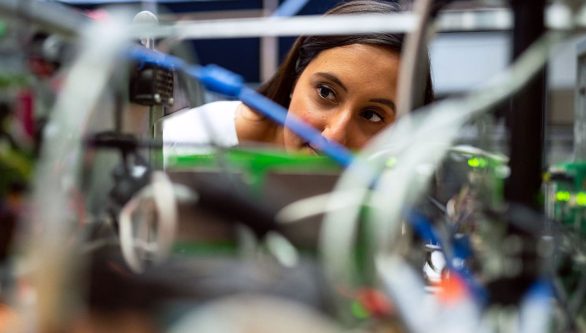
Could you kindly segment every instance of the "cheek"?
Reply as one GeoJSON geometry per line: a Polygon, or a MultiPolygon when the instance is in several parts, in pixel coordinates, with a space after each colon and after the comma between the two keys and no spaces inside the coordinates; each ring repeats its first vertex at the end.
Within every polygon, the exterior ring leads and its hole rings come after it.
{"type": "Polygon", "coordinates": [[[391,125],[389,124],[377,130],[365,129],[358,129],[354,130],[352,135],[349,137],[349,141],[347,147],[351,149],[357,149],[355,150],[362,149],[367,144],[376,136],[386,128],[391,125]]]}
{"type": "MultiPolygon", "coordinates": [[[[297,92],[297,94],[293,94],[288,111],[288,120],[291,115],[320,131],[322,130],[323,116],[315,106],[308,96],[305,94],[297,92]]],[[[287,128],[285,128],[283,137],[286,150],[293,151],[298,150],[304,143],[304,141],[287,128]]]]}
{"type": "Polygon", "coordinates": [[[302,94],[300,95],[293,95],[288,112],[289,112],[289,115],[293,115],[305,123],[321,131],[321,127],[322,127],[325,120],[325,114],[321,111],[318,108],[309,96],[302,94]]]}

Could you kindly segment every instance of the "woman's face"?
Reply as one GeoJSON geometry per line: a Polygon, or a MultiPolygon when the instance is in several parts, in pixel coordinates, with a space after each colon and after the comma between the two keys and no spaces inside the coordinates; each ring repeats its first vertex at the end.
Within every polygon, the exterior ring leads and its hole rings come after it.
{"type": "MultiPolygon", "coordinates": [[[[299,78],[292,93],[289,114],[297,117],[320,131],[324,137],[337,142],[351,149],[360,149],[377,133],[394,122],[396,118],[395,102],[399,62],[399,55],[383,47],[361,44],[353,44],[323,51],[310,62],[299,78]]],[[[286,150],[292,151],[318,152],[286,128],[283,137],[286,150]]]]}

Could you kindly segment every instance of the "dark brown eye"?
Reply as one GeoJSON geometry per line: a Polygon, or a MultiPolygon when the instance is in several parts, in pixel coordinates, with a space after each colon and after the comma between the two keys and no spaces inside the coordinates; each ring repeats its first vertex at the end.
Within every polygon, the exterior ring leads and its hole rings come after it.
{"type": "Polygon", "coordinates": [[[368,109],[361,112],[361,116],[365,119],[371,122],[375,123],[379,123],[383,121],[384,119],[379,113],[373,110],[368,109]]]}
{"type": "Polygon", "coordinates": [[[334,91],[332,89],[325,85],[319,85],[317,88],[317,92],[320,97],[329,101],[335,101],[336,96],[334,91]]]}

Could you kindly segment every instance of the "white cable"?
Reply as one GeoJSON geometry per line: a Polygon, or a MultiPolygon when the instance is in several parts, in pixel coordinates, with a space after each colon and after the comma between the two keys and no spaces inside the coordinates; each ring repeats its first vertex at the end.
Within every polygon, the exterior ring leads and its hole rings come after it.
{"type": "Polygon", "coordinates": [[[165,172],[161,171],[153,171],[152,182],[153,194],[158,213],[158,235],[157,240],[158,246],[158,250],[156,254],[156,259],[159,261],[167,257],[171,251],[175,236],[178,220],[178,204],[174,192],[173,184],[165,172]]]}
{"type": "Polygon", "coordinates": [[[71,278],[76,264],[76,252],[71,249],[76,217],[71,208],[71,195],[78,186],[80,170],[81,143],[90,115],[97,105],[114,67],[115,60],[128,38],[123,20],[113,15],[107,23],[97,23],[84,29],[80,39],[80,55],[71,67],[51,113],[50,121],[45,128],[43,140],[44,144],[37,167],[31,201],[30,228],[34,230],[33,241],[25,246],[30,246],[31,256],[36,265],[35,278],[39,283],[35,289],[39,302],[35,316],[38,320],[35,331],[61,330],[66,320],[68,314],[72,313],[68,307],[76,302],[75,287],[65,281],[78,281],[71,278]]]}
{"type": "Polygon", "coordinates": [[[480,156],[492,159],[497,161],[500,163],[508,163],[508,157],[504,155],[497,153],[493,153],[477,147],[466,145],[458,145],[450,148],[450,152],[454,152],[471,156],[480,156]]]}
{"type": "Polygon", "coordinates": [[[285,267],[291,268],[296,266],[299,262],[299,255],[295,247],[282,235],[276,232],[269,232],[265,237],[265,243],[267,248],[272,255],[276,258],[279,263],[285,267]]]}
{"type": "Polygon", "coordinates": [[[118,219],[119,220],[120,234],[120,244],[123,257],[131,270],[136,273],[139,273],[143,271],[143,265],[136,252],[136,246],[134,241],[132,215],[139,205],[139,197],[134,197],[126,203],[120,212],[118,219]]]}
{"type": "MultiPolygon", "coordinates": [[[[378,199],[387,201],[387,205],[378,205],[373,211],[374,226],[380,233],[380,248],[387,248],[393,236],[406,204],[414,201],[425,186],[456,136],[460,127],[473,116],[488,109],[492,105],[502,100],[519,89],[544,66],[549,56],[548,52],[558,38],[553,35],[546,35],[532,46],[514,66],[493,81],[486,87],[460,100],[448,101],[426,109],[416,115],[411,115],[412,123],[420,124],[411,134],[409,147],[397,156],[398,162],[396,167],[384,173],[377,185],[377,190],[374,195],[378,199]],[[423,165],[429,166],[429,173],[413,173],[423,165]]],[[[388,131],[379,137],[378,144],[384,140],[399,140],[393,131],[388,131]]]]}
{"type": "Polygon", "coordinates": [[[390,156],[396,157],[397,163],[393,168],[382,175],[377,185],[372,213],[374,233],[378,238],[378,249],[386,249],[399,231],[399,222],[403,208],[418,196],[433,171],[456,135],[460,126],[468,119],[502,100],[519,89],[536,73],[543,67],[555,42],[560,39],[558,34],[550,33],[532,45],[512,67],[501,73],[484,87],[462,98],[451,99],[426,107],[415,113],[410,113],[398,121],[394,126],[383,131],[357,156],[359,163],[378,153],[377,158],[370,159],[372,169],[360,168],[361,177],[356,177],[356,169],[360,167],[360,163],[350,166],[336,185],[336,191],[357,191],[363,199],[348,203],[346,207],[329,211],[324,220],[320,243],[320,249],[327,274],[337,287],[348,288],[352,285],[352,256],[354,236],[360,208],[365,200],[366,192],[377,175],[374,170],[382,168],[390,156]],[[427,175],[415,172],[422,165],[427,167],[427,175]],[[379,154],[383,150],[387,154],[379,154]]]}
{"type": "Polygon", "coordinates": [[[432,9],[433,0],[421,0],[415,2],[414,12],[417,14],[418,23],[416,27],[411,33],[407,35],[403,49],[401,53],[401,59],[399,73],[397,95],[398,95],[397,116],[400,117],[410,112],[415,107],[419,106],[424,99],[425,85],[415,83],[426,82],[427,76],[429,72],[429,66],[426,65],[429,60],[426,52],[424,52],[427,41],[431,36],[431,31],[429,22],[432,9]]]}
{"type": "Polygon", "coordinates": [[[378,276],[380,276],[383,290],[392,297],[393,301],[409,332],[420,333],[428,332],[431,327],[434,320],[434,316],[439,304],[425,291],[425,286],[419,274],[399,256],[395,256],[382,257],[376,258],[375,265],[378,276]]]}
{"type": "Polygon", "coordinates": [[[329,211],[341,209],[346,206],[348,202],[355,202],[361,199],[360,193],[353,192],[332,192],[321,194],[298,200],[287,205],[280,210],[275,217],[275,219],[278,223],[285,224],[289,224],[297,222],[307,218],[325,213],[329,211]],[[332,205],[328,205],[331,201],[332,205]]]}
{"type": "Polygon", "coordinates": [[[153,254],[155,262],[159,262],[168,256],[175,238],[176,227],[178,223],[178,209],[176,197],[173,186],[167,175],[161,171],[154,171],[152,175],[152,180],[151,184],[145,187],[124,206],[119,215],[120,231],[120,244],[123,256],[131,270],[136,273],[140,273],[144,271],[145,266],[141,257],[136,250],[140,248],[144,252],[153,254]],[[133,214],[143,205],[148,206],[149,200],[153,200],[155,211],[147,211],[146,213],[155,218],[155,225],[156,243],[149,242],[149,234],[152,230],[148,224],[149,220],[145,219],[138,221],[138,238],[136,238],[134,230],[133,214]],[[140,232],[140,230],[146,230],[146,232],[140,232]]]}
{"type": "MultiPolygon", "coordinates": [[[[300,199],[289,204],[284,207],[276,214],[275,219],[278,223],[285,224],[290,224],[298,222],[311,217],[345,208],[350,203],[360,202],[363,198],[363,194],[355,191],[344,192],[336,191],[300,199]]],[[[502,163],[507,163],[508,159],[506,156],[488,152],[476,147],[464,145],[450,147],[449,151],[472,156],[481,156],[497,160],[502,163]]],[[[374,198],[370,198],[368,201],[361,203],[365,206],[374,205],[374,198]]],[[[384,154],[389,154],[389,152],[376,152],[375,157],[384,154]]],[[[383,202],[378,204],[385,204],[383,202]]]]}

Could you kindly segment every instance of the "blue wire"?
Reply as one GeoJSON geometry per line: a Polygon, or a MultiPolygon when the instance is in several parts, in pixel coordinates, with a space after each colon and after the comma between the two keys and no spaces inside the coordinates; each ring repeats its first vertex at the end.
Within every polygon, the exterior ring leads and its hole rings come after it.
{"type": "Polygon", "coordinates": [[[134,47],[129,52],[129,57],[138,61],[155,64],[168,69],[180,70],[197,79],[209,90],[239,99],[246,105],[252,108],[278,124],[287,127],[298,136],[342,166],[347,167],[352,163],[354,156],[349,150],[338,144],[323,137],[320,132],[287,112],[285,108],[244,85],[244,81],[242,77],[236,74],[216,65],[199,66],[189,65],[179,58],[162,53],[153,52],[139,47],[134,47]]]}
{"type": "Polygon", "coordinates": [[[533,299],[538,299],[543,298],[548,299],[552,297],[554,293],[552,283],[549,279],[545,278],[541,278],[536,280],[533,284],[528,290],[525,295],[525,298],[530,300],[533,299]]]}
{"type": "Polygon", "coordinates": [[[487,292],[474,278],[471,273],[467,270],[453,265],[453,258],[447,255],[442,244],[441,240],[437,235],[437,233],[429,221],[428,218],[421,214],[412,211],[410,212],[407,220],[412,226],[415,232],[425,241],[438,246],[441,250],[446,260],[446,265],[448,269],[459,276],[465,283],[468,289],[475,297],[479,301],[484,304],[488,298],[487,292]]]}
{"type": "Polygon", "coordinates": [[[352,162],[354,157],[352,153],[342,146],[323,137],[320,132],[293,116],[288,114],[286,109],[267,98],[261,95],[255,91],[245,87],[238,97],[241,99],[244,104],[260,112],[268,118],[283,126],[285,126],[301,138],[306,141],[312,146],[328,156],[344,167],[348,167],[352,162]]]}
{"type": "Polygon", "coordinates": [[[152,64],[168,69],[172,70],[179,69],[183,69],[187,66],[185,62],[179,58],[162,53],[149,50],[139,46],[135,46],[130,48],[127,52],[127,56],[132,59],[138,61],[142,63],[152,64]]]}
{"type": "Polygon", "coordinates": [[[308,2],[310,0],[287,0],[281,4],[275,11],[272,15],[274,17],[286,17],[293,16],[299,12],[308,2]]]}

